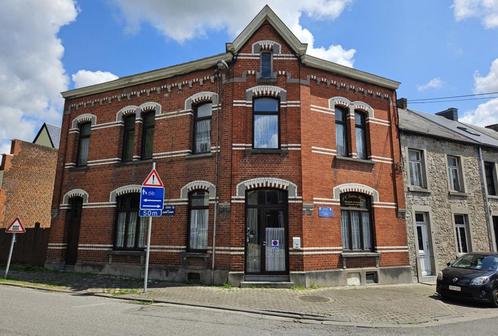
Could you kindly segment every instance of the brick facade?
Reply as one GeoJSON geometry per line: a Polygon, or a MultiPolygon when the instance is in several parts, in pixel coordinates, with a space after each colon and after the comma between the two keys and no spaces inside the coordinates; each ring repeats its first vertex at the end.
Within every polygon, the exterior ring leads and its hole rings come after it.
{"type": "MultiPolygon", "coordinates": [[[[176,216],[153,219],[151,250],[151,276],[183,282],[198,273],[201,281],[220,283],[228,281],[237,284],[244,278],[246,238],[246,191],[262,187],[286,190],[288,194],[286,255],[290,280],[300,284],[344,284],[353,276],[365,281],[368,272],[375,272],[382,283],[407,281],[409,272],[405,222],[403,216],[404,203],[397,124],[395,88],[357,79],[303,63],[290,38],[282,35],[281,21],[265,8],[259,15],[261,22],[240,46],[219,59],[227,59],[229,69],[217,71],[215,62],[206,68],[198,69],[114,89],[110,87],[88,93],[76,90],[66,95],[53,207],[57,214],[53,219],[47,266],[59,267],[65,263],[68,240],[66,212],[72,195],[82,197],[83,202],[76,269],[140,276],[143,268],[143,253],[128,253],[114,250],[116,204],[113,195],[137,190],[154,162],[166,187],[166,202],[176,205],[176,216]],[[371,199],[374,245],[369,253],[342,253],[340,194],[346,192],[361,192],[371,199]],[[336,155],[334,108],[338,105],[367,114],[368,159],[340,158],[336,155]],[[279,150],[253,150],[253,98],[262,96],[279,98],[279,150]],[[201,187],[210,190],[208,238],[208,249],[202,253],[188,252],[188,191],[201,187]],[[193,154],[193,106],[204,101],[212,102],[211,151],[207,154],[193,154]],[[130,111],[136,114],[134,158],[133,162],[120,162],[123,134],[121,116],[130,111]],[[155,112],[153,160],[140,160],[142,121],[139,117],[142,111],[155,112]],[[92,124],[87,166],[76,167],[78,124],[89,120],[92,124]],[[269,43],[272,51],[272,79],[260,79],[259,48],[267,48],[269,43]],[[334,215],[330,218],[318,217],[318,207],[331,207],[334,215]],[[300,238],[301,248],[293,248],[293,238],[300,238]],[[213,249],[215,272],[211,273],[213,249]]],[[[346,120],[354,135],[354,115],[346,120]]],[[[354,152],[354,136],[350,136],[350,151],[354,152]]]]}

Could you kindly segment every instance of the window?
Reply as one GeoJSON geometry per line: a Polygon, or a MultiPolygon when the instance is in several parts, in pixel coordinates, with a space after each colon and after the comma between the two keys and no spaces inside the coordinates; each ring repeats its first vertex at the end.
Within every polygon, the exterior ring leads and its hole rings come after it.
{"type": "Polygon", "coordinates": [[[84,166],[86,165],[88,160],[89,146],[90,138],[91,124],[89,121],[88,123],[84,123],[79,125],[79,132],[78,149],[77,162],[77,166],[84,166]]]}
{"type": "Polygon", "coordinates": [[[193,153],[205,153],[210,152],[211,144],[211,128],[212,106],[211,102],[206,104],[200,105],[195,109],[194,132],[194,144],[193,153]]]}
{"type": "Polygon", "coordinates": [[[135,130],[135,115],[134,114],[123,117],[124,125],[123,135],[122,156],[122,161],[132,161],[134,152],[135,130]]]}
{"type": "Polygon", "coordinates": [[[347,110],[341,107],[335,107],[335,114],[336,136],[336,151],[337,155],[344,156],[348,156],[348,137],[347,126],[346,122],[348,113],[347,110]]]}
{"type": "Polygon", "coordinates": [[[189,196],[189,223],[188,246],[189,250],[206,250],[208,242],[208,228],[209,206],[209,197],[207,192],[203,191],[192,191],[189,196]]]}
{"type": "Polygon", "coordinates": [[[408,149],[409,173],[409,185],[416,186],[422,188],[427,188],[425,177],[425,165],[423,151],[415,149],[408,149]]]}
{"type": "Polygon", "coordinates": [[[493,162],[485,162],[484,164],[486,181],[487,193],[488,195],[492,195],[496,196],[497,195],[496,190],[496,182],[497,182],[496,178],[496,174],[495,163],[493,162]]]}
{"type": "Polygon", "coordinates": [[[365,114],[359,111],[355,111],[355,126],[356,146],[356,150],[358,158],[363,159],[367,159],[367,154],[366,125],[365,114]]]}
{"type": "Polygon", "coordinates": [[[467,232],[468,228],[468,219],[467,215],[459,214],[455,214],[454,217],[456,234],[457,248],[458,253],[465,253],[469,252],[468,236],[467,232]]]}
{"type": "Polygon", "coordinates": [[[263,52],[262,54],[261,52],[261,78],[266,79],[271,78],[272,66],[272,57],[271,53],[267,52],[263,52]]]}
{"type": "Polygon", "coordinates": [[[145,246],[145,233],[147,224],[146,217],[138,217],[139,203],[139,193],[132,193],[121,196],[117,198],[117,214],[115,236],[115,248],[122,249],[143,249],[145,246]]]}
{"type": "Polygon", "coordinates": [[[144,114],[142,118],[143,118],[142,141],[142,145],[141,156],[142,160],[151,159],[153,152],[153,143],[155,116],[155,112],[149,112],[144,114]]]}
{"type": "Polygon", "coordinates": [[[455,156],[448,156],[447,160],[448,162],[448,175],[449,177],[450,191],[464,192],[463,184],[461,166],[460,158],[455,156]]]}
{"type": "Polygon", "coordinates": [[[373,233],[370,210],[370,199],[365,195],[357,193],[346,193],[341,195],[341,217],[343,250],[348,251],[371,251],[373,247],[373,233]]]}
{"type": "Polygon", "coordinates": [[[279,149],[279,103],[278,99],[270,98],[258,98],[254,100],[253,136],[254,138],[253,143],[253,147],[257,149],[279,149]]]}

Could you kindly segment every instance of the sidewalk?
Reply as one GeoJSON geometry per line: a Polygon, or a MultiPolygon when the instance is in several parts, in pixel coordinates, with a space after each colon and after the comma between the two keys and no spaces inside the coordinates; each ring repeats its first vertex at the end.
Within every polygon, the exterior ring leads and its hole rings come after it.
{"type": "Polygon", "coordinates": [[[53,289],[138,300],[152,300],[156,303],[160,302],[207,307],[289,317],[299,319],[322,321],[329,323],[348,324],[367,326],[413,326],[436,325],[483,318],[498,317],[498,310],[481,304],[454,302],[442,302],[435,293],[435,287],[421,284],[351,288],[289,289],[242,288],[179,285],[168,283],[154,282],[150,284],[150,291],[145,294],[141,292],[142,282],[136,279],[128,279],[88,274],[65,273],[44,271],[31,272],[20,270],[12,271],[10,278],[18,280],[6,283],[19,285],[26,284],[53,289]]]}

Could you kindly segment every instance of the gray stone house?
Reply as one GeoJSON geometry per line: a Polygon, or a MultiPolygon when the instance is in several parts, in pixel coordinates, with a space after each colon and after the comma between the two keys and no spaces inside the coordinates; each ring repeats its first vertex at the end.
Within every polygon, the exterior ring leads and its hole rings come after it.
{"type": "Polygon", "coordinates": [[[407,109],[406,100],[400,100],[398,104],[399,124],[406,198],[406,218],[410,259],[414,278],[418,281],[432,280],[445,265],[460,254],[473,251],[497,251],[498,215],[498,192],[497,175],[498,153],[498,132],[492,129],[479,127],[459,122],[457,110],[453,108],[434,114],[417,112],[407,109]]]}

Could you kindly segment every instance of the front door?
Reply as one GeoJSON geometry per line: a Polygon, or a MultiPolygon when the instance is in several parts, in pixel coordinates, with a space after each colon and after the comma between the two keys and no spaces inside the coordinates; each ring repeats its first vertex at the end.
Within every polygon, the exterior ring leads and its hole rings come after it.
{"type": "Polygon", "coordinates": [[[288,251],[287,240],[287,194],[285,191],[269,189],[259,189],[247,192],[246,229],[246,273],[251,274],[261,274],[270,275],[287,274],[288,270],[287,263],[287,255],[288,251]]]}
{"type": "Polygon", "coordinates": [[[433,274],[432,265],[432,252],[431,245],[429,239],[429,235],[427,215],[426,213],[415,213],[416,221],[416,227],[418,254],[418,258],[421,271],[423,276],[428,276],[433,274]]]}
{"type": "Polygon", "coordinates": [[[81,197],[75,197],[70,199],[70,208],[67,213],[66,222],[67,242],[67,246],[65,262],[66,265],[75,265],[77,259],[79,239],[81,218],[82,205],[83,201],[81,197]]]}

